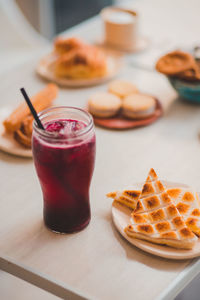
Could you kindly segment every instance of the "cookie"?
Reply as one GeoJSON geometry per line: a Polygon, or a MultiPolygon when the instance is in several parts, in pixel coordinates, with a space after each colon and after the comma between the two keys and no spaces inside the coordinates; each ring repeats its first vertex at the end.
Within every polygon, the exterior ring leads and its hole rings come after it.
{"type": "Polygon", "coordinates": [[[108,89],[109,92],[114,94],[123,99],[127,96],[131,94],[138,93],[138,90],[136,86],[130,82],[129,81],[121,80],[114,80],[109,84],[108,89]]]}
{"type": "Polygon", "coordinates": [[[141,119],[149,117],[154,114],[155,109],[156,105],[156,102],[154,98],[150,96],[142,94],[134,94],[127,96],[124,100],[122,104],[122,114],[126,117],[133,119],[141,119]]]}
{"type": "Polygon", "coordinates": [[[108,118],[113,116],[117,114],[119,111],[121,107],[121,101],[119,97],[110,93],[104,92],[101,92],[91,95],[88,101],[88,109],[91,114],[96,117],[104,118],[108,118]]]}
{"type": "Polygon", "coordinates": [[[180,51],[177,50],[169,53],[161,57],[156,64],[156,70],[166,75],[175,75],[179,73],[183,72],[190,69],[193,69],[195,64],[196,64],[194,59],[192,55],[188,53],[180,51]]]}
{"type": "Polygon", "coordinates": [[[192,81],[191,82],[200,80],[200,69],[198,65],[199,64],[196,64],[196,68],[194,65],[193,69],[190,69],[185,71],[178,74],[177,75],[178,78],[188,81],[192,81]]]}

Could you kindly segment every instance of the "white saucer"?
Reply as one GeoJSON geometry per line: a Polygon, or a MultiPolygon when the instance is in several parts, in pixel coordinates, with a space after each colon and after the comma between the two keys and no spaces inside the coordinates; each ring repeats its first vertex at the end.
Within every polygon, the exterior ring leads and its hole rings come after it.
{"type": "Polygon", "coordinates": [[[3,122],[8,115],[13,111],[13,109],[9,107],[5,107],[0,109],[0,150],[4,151],[5,152],[16,156],[27,157],[29,158],[32,157],[32,150],[24,148],[25,147],[19,145],[15,139],[14,139],[12,134],[9,134],[5,132],[5,129],[3,125],[3,122]]]}
{"type": "Polygon", "coordinates": [[[122,58],[119,54],[110,51],[106,53],[107,61],[107,70],[108,68],[107,74],[103,77],[87,79],[76,79],[60,78],[55,76],[53,70],[53,65],[55,60],[55,56],[51,53],[44,57],[39,63],[36,69],[37,74],[46,79],[56,83],[57,84],[61,86],[68,87],[78,87],[91,86],[101,84],[108,81],[116,76],[120,71],[123,65],[122,58]]]}
{"type": "Polygon", "coordinates": [[[109,44],[106,43],[104,39],[98,41],[98,39],[95,43],[98,45],[107,49],[111,49],[116,51],[120,51],[120,52],[129,54],[134,53],[136,53],[145,50],[148,46],[150,42],[148,38],[144,37],[139,37],[136,44],[133,45],[132,48],[127,49],[123,49],[119,47],[113,46],[109,44]]]}
{"type": "MultiPolygon", "coordinates": [[[[154,244],[146,241],[128,237],[124,231],[124,229],[130,222],[130,218],[131,210],[126,207],[121,205],[114,201],[112,205],[112,215],[113,221],[120,234],[133,245],[145,251],[154,255],[170,259],[175,259],[180,260],[185,259],[189,259],[200,256],[200,237],[198,240],[193,248],[194,249],[189,250],[172,248],[167,246],[154,244]]],[[[174,183],[166,181],[163,181],[167,188],[174,187],[187,187],[189,186],[178,183],[174,183]]],[[[133,189],[141,189],[143,184],[144,183],[138,183],[132,186],[133,189]]]]}

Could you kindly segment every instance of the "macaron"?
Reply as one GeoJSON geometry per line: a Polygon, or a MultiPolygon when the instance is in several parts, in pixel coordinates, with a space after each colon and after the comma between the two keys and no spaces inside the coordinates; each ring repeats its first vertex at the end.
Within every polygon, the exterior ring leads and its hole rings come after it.
{"type": "Polygon", "coordinates": [[[120,98],[115,95],[112,94],[107,92],[100,92],[92,95],[90,97],[88,101],[88,109],[90,113],[94,116],[102,118],[108,118],[113,116],[117,114],[119,111],[121,107],[121,102],[120,98]]]}
{"type": "Polygon", "coordinates": [[[135,85],[128,81],[122,80],[115,80],[109,83],[108,90],[109,92],[114,94],[123,99],[127,96],[131,94],[133,94],[138,93],[138,89],[135,85]]]}
{"type": "Polygon", "coordinates": [[[143,94],[133,94],[128,96],[123,100],[122,107],[122,114],[126,117],[133,119],[141,119],[149,117],[154,113],[156,105],[156,102],[154,98],[150,96],[143,94]]]}

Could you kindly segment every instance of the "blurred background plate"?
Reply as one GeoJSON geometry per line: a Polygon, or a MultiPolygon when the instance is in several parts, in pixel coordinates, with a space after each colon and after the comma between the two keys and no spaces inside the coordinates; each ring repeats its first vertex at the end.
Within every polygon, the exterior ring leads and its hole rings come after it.
{"type": "Polygon", "coordinates": [[[139,37],[137,41],[133,46],[131,49],[125,50],[118,47],[107,44],[105,40],[103,39],[97,40],[96,39],[95,44],[104,48],[105,49],[112,49],[116,51],[118,51],[124,54],[139,53],[137,52],[144,51],[150,44],[150,40],[146,37],[139,37]]]}
{"type": "Polygon", "coordinates": [[[36,69],[37,74],[44,78],[57,84],[64,87],[80,87],[96,85],[101,84],[108,81],[118,75],[121,69],[123,64],[123,60],[121,55],[119,55],[114,52],[108,52],[106,53],[107,61],[107,74],[103,77],[94,78],[86,79],[72,79],[57,77],[54,74],[53,68],[55,57],[52,53],[44,57],[39,63],[36,69]]]}

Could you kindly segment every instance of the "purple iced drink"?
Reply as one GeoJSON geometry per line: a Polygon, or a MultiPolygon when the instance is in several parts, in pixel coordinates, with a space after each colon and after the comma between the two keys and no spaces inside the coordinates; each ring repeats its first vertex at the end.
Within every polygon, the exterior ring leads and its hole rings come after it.
{"type": "Polygon", "coordinates": [[[93,126],[88,130],[88,124],[82,120],[70,119],[64,119],[62,115],[61,119],[48,120],[47,122],[43,121],[45,129],[45,133],[34,127],[32,145],[34,161],[36,169],[40,182],[43,194],[44,204],[44,221],[47,227],[56,232],[73,232],[81,230],[89,223],[90,219],[89,189],[94,167],[95,153],[95,136],[93,126]]]}

